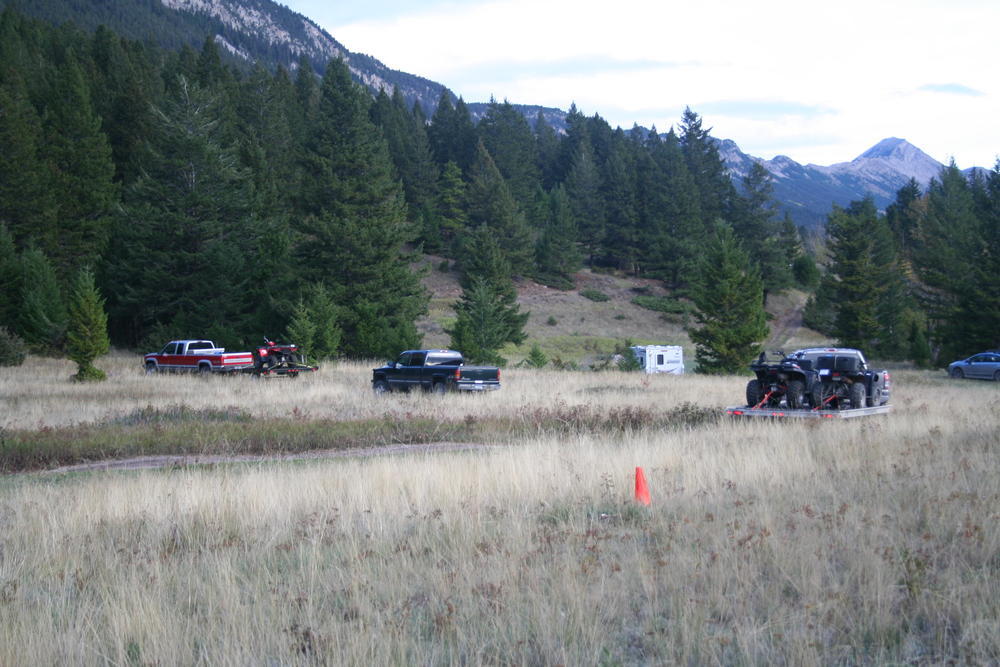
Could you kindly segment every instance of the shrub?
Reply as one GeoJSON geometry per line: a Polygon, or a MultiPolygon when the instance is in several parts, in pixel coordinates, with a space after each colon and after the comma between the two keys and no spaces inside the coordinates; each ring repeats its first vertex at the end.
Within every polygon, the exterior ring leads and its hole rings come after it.
{"type": "Polygon", "coordinates": [[[610,300],[610,298],[607,294],[595,289],[588,288],[580,291],[580,295],[595,302],[605,302],[610,300]]]}
{"type": "Polygon", "coordinates": [[[639,295],[632,298],[631,301],[634,304],[652,311],[668,314],[685,314],[690,308],[684,303],[672,298],[664,296],[639,295]]]}
{"type": "Polygon", "coordinates": [[[558,323],[557,319],[553,316],[549,316],[549,317],[545,323],[549,326],[556,326],[558,323]]]}
{"type": "Polygon", "coordinates": [[[0,366],[20,366],[25,361],[27,353],[26,343],[17,335],[9,330],[5,327],[0,326],[0,366]]]}

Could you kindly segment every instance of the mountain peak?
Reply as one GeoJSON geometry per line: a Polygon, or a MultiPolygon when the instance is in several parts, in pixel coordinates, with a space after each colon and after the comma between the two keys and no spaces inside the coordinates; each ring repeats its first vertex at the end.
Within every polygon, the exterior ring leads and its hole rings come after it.
{"type": "Polygon", "coordinates": [[[859,156],[855,161],[869,159],[881,159],[900,160],[909,162],[933,160],[917,147],[900,138],[890,137],[880,141],[859,156]]]}

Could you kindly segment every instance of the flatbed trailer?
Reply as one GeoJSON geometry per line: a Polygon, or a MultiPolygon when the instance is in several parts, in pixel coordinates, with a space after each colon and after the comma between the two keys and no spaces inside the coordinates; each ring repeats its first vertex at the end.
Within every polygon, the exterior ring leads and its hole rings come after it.
{"type": "Polygon", "coordinates": [[[788,409],[784,407],[758,407],[752,408],[744,406],[726,407],[726,414],[735,418],[764,418],[787,419],[846,419],[888,414],[892,410],[889,404],[879,406],[837,410],[799,409],[788,409]]]}

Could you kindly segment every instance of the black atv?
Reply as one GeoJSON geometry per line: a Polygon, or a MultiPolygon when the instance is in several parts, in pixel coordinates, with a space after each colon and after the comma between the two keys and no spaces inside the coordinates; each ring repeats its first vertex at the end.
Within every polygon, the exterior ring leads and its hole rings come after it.
{"type": "Polygon", "coordinates": [[[794,354],[787,356],[781,351],[773,352],[769,355],[765,350],[751,366],[757,378],[749,381],[746,387],[746,402],[750,408],[765,407],[779,407],[784,400],[787,409],[800,409],[809,407],[807,392],[815,382],[815,373],[811,372],[811,362],[794,359],[794,354]]]}
{"type": "Polygon", "coordinates": [[[746,398],[748,407],[779,407],[783,400],[787,409],[835,409],[871,407],[887,404],[890,394],[890,376],[886,370],[869,370],[863,354],[859,350],[848,348],[806,348],[787,355],[777,351],[777,358],[763,353],[751,367],[757,378],[747,383],[746,398]]]}

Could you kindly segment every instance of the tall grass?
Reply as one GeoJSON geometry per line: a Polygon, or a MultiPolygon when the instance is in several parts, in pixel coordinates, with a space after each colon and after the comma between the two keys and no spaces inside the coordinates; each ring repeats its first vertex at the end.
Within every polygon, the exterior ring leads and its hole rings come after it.
{"type": "MultiPolygon", "coordinates": [[[[678,429],[645,416],[659,410],[699,413],[684,403],[712,406],[738,402],[742,378],[646,378],[621,374],[510,372],[501,391],[487,396],[396,396],[377,401],[365,390],[365,367],[340,366],[292,383],[269,383],[113,374],[102,405],[56,377],[21,378],[23,388],[49,403],[43,419],[22,405],[5,419],[44,428],[129,414],[143,405],[185,405],[196,411],[221,406],[272,417],[300,409],[299,420],[399,417],[539,423],[561,418],[573,428],[506,429],[492,437],[493,447],[461,452],[297,462],[250,463],[109,473],[0,476],[0,664],[374,664],[989,663],[1000,661],[1000,557],[997,386],[986,383],[956,383],[918,372],[897,374],[894,414],[878,419],[815,423],[748,423],[691,419],[678,429]],[[654,502],[647,508],[631,502],[634,467],[644,466],[654,502]]],[[[7,375],[0,395],[9,403],[7,375]]]]}

